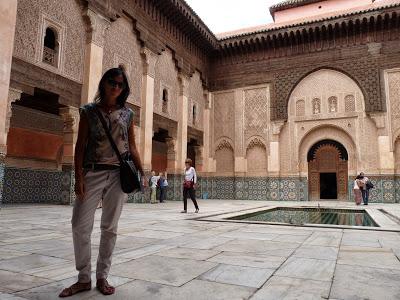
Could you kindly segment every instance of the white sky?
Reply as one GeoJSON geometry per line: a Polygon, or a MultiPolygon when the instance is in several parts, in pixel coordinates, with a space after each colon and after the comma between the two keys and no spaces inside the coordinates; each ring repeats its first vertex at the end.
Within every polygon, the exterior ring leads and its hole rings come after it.
{"type": "Polygon", "coordinates": [[[185,0],[194,10],[204,22],[214,33],[218,33],[240,29],[270,23],[272,22],[272,18],[269,12],[269,7],[272,5],[284,0],[185,0]]]}

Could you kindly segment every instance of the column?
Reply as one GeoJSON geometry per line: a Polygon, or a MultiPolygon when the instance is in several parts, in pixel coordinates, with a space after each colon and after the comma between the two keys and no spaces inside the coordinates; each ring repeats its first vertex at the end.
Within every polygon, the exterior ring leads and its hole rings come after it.
{"type": "Polygon", "coordinates": [[[143,71],[142,80],[141,103],[141,115],[140,120],[141,128],[140,149],[143,167],[146,171],[151,171],[152,149],[153,127],[153,113],[154,91],[155,66],[157,59],[157,55],[148,48],[142,48],[142,55],[143,71]]]}
{"type": "Polygon", "coordinates": [[[10,91],[9,88],[11,67],[16,23],[17,11],[17,0],[9,0],[7,1],[0,1],[0,35],[1,39],[0,46],[0,116],[1,123],[0,121],[0,151],[3,162],[6,151],[8,129],[6,123],[10,121],[7,116],[10,109],[9,104],[10,91]]]}
{"type": "Polygon", "coordinates": [[[242,89],[240,89],[235,91],[234,97],[235,115],[235,125],[234,123],[235,139],[234,141],[235,145],[235,166],[234,171],[235,169],[235,175],[240,175],[238,176],[244,175],[247,171],[247,161],[245,157],[244,140],[244,93],[242,89]]]}
{"type": "Polygon", "coordinates": [[[75,107],[70,106],[68,107],[60,108],[60,114],[62,117],[64,122],[63,137],[63,151],[62,164],[68,166],[74,165],[74,160],[75,146],[77,139],[78,134],[79,118],[79,109],[75,107]]]}
{"type": "Polygon", "coordinates": [[[378,135],[379,162],[379,165],[381,174],[394,174],[394,168],[395,170],[394,161],[394,153],[391,146],[391,140],[388,134],[386,123],[386,117],[385,113],[370,113],[370,117],[374,122],[376,126],[378,135]]]}
{"type": "Polygon", "coordinates": [[[105,39],[105,34],[110,25],[110,21],[89,8],[88,8],[85,16],[89,27],[88,32],[88,37],[85,52],[85,66],[81,99],[81,104],[86,104],[93,101],[97,91],[99,82],[102,76],[103,70],[103,50],[105,39]]]}
{"type": "Polygon", "coordinates": [[[189,84],[189,77],[180,73],[179,80],[179,87],[180,85],[178,100],[178,106],[177,110],[178,116],[177,144],[177,172],[179,173],[183,170],[185,165],[184,162],[187,157],[187,143],[188,111],[188,106],[189,84]]]}
{"type": "Polygon", "coordinates": [[[210,148],[211,130],[210,126],[211,122],[211,107],[212,95],[207,90],[204,95],[206,100],[205,103],[204,111],[203,116],[204,138],[203,145],[204,143],[203,152],[203,164],[202,168],[203,168],[202,172],[210,172],[210,148]]]}
{"type": "Polygon", "coordinates": [[[271,139],[269,144],[268,167],[268,173],[271,175],[279,175],[280,171],[280,144],[279,137],[281,130],[285,123],[284,121],[275,121],[271,123],[271,139]]]}

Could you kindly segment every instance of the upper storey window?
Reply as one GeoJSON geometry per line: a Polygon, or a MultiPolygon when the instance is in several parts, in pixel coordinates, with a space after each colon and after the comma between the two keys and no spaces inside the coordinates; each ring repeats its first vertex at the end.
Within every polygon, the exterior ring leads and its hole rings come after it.
{"type": "Polygon", "coordinates": [[[165,113],[169,112],[168,111],[168,102],[169,100],[168,95],[168,91],[165,87],[162,91],[162,111],[165,113]]]}
{"type": "Polygon", "coordinates": [[[43,50],[43,54],[42,61],[53,66],[57,68],[58,66],[58,54],[59,50],[58,43],[58,38],[57,32],[53,29],[47,26],[44,38],[43,50]]]}

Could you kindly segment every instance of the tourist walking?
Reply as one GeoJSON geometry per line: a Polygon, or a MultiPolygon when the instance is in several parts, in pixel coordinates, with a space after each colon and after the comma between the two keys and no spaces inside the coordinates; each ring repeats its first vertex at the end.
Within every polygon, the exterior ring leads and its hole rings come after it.
{"type": "Polygon", "coordinates": [[[369,199],[369,192],[374,186],[367,176],[362,172],[359,175],[361,179],[363,182],[363,186],[361,190],[362,194],[362,198],[363,202],[364,205],[368,205],[369,199]]]}
{"type": "Polygon", "coordinates": [[[149,180],[149,185],[151,189],[150,199],[150,203],[153,204],[157,203],[157,191],[159,176],[154,175],[156,174],[155,171],[152,171],[151,174],[151,176],[149,180]]]}
{"type": "Polygon", "coordinates": [[[167,179],[166,177],[166,173],[159,173],[159,177],[158,184],[160,192],[159,193],[159,199],[160,203],[164,203],[166,200],[166,193],[168,185],[167,179]]]}
{"type": "Polygon", "coordinates": [[[76,268],[79,273],[77,282],[61,292],[59,297],[68,297],[80,292],[91,290],[91,236],[96,208],[100,200],[102,200],[101,233],[96,272],[96,287],[103,295],[112,295],[116,289],[108,283],[107,279],[111,264],[111,259],[116,241],[118,223],[124,203],[127,199],[127,195],[122,191],[120,178],[119,159],[113,149],[100,120],[100,113],[108,125],[110,133],[123,157],[127,158],[130,154],[135,165],[140,173],[144,175],[142,165],[135,142],[133,119],[133,111],[125,106],[126,101],[130,93],[130,89],[125,72],[122,68],[114,68],[107,71],[100,80],[95,102],[83,106],[81,110],[78,134],[75,152],[75,187],[76,199],[73,210],[72,221],[72,229],[76,268]]]}
{"type": "Polygon", "coordinates": [[[187,198],[190,197],[195,207],[195,213],[199,213],[199,209],[195,196],[195,192],[197,181],[197,175],[194,167],[192,167],[192,160],[190,159],[186,159],[185,162],[184,178],[183,187],[183,195],[184,209],[181,213],[187,213],[187,198]]]}
{"type": "Polygon", "coordinates": [[[361,189],[363,185],[363,183],[362,179],[360,175],[359,175],[355,178],[354,183],[353,190],[354,198],[356,205],[360,205],[362,200],[362,194],[361,189]]]}

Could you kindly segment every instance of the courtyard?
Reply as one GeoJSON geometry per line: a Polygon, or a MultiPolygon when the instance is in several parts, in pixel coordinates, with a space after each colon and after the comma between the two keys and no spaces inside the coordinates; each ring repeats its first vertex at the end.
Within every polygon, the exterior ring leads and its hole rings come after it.
{"type": "MultiPolygon", "coordinates": [[[[106,299],[338,299],[400,299],[400,233],[395,231],[382,231],[253,224],[207,220],[211,216],[255,209],[267,206],[299,206],[299,202],[280,202],[200,200],[200,215],[192,213],[190,205],[188,214],[180,214],[181,202],[168,202],[164,204],[126,204],[119,224],[119,232],[109,280],[117,286],[116,294],[106,299]]],[[[62,288],[74,282],[76,278],[70,221],[72,210],[71,206],[31,205],[2,207],[0,214],[0,299],[56,299],[62,288]]],[[[99,238],[99,221],[102,212],[98,209],[92,239],[92,262],[94,267],[98,250],[99,238]]],[[[400,208],[398,204],[371,204],[370,209],[382,208],[393,216],[400,217],[400,208]]],[[[78,294],[70,299],[103,299],[102,295],[94,288],[89,292],[78,294]]],[[[333,208],[355,208],[351,202],[320,202],[321,206],[333,208]]],[[[316,202],[307,202],[300,205],[316,206],[316,202]]]]}

